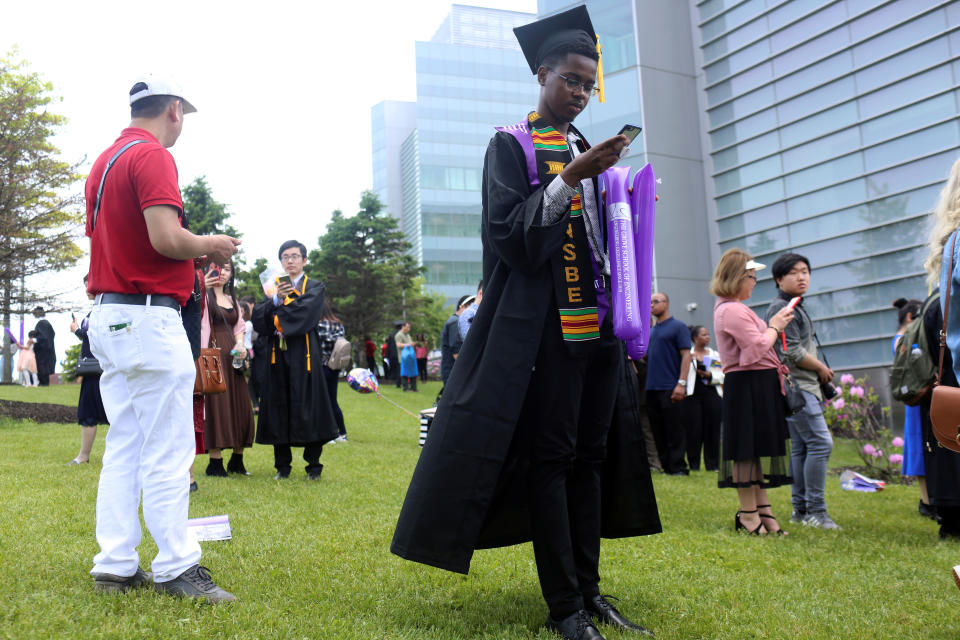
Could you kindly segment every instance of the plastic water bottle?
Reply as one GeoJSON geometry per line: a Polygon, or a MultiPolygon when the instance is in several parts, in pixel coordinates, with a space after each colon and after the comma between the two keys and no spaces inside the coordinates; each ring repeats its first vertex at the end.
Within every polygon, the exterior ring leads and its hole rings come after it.
{"type": "Polygon", "coordinates": [[[912,346],[911,355],[912,359],[916,359],[923,355],[923,352],[915,342],[912,346]]]}
{"type": "Polygon", "coordinates": [[[230,353],[233,358],[232,363],[233,368],[237,369],[241,369],[244,365],[245,358],[246,354],[244,350],[239,350],[235,347],[230,353]]]}

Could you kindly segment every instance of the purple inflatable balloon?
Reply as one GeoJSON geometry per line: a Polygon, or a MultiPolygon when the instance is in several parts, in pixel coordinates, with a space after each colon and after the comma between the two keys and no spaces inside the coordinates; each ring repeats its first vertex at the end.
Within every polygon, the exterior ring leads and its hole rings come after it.
{"type": "Polygon", "coordinates": [[[612,285],[611,305],[613,329],[616,336],[622,340],[629,340],[640,336],[642,324],[641,317],[646,317],[638,305],[637,272],[635,263],[634,234],[628,186],[630,167],[624,166],[614,166],[604,172],[604,182],[607,188],[606,201],[608,240],[612,285]]]}
{"type": "MultiPolygon", "coordinates": [[[[651,165],[647,164],[635,175],[633,181],[632,206],[634,229],[636,276],[638,287],[638,305],[643,309],[649,309],[652,292],[652,281],[656,188],[656,179],[651,165]]],[[[627,342],[628,355],[633,359],[640,359],[645,355],[649,342],[649,321],[642,323],[638,337],[627,342]]]]}

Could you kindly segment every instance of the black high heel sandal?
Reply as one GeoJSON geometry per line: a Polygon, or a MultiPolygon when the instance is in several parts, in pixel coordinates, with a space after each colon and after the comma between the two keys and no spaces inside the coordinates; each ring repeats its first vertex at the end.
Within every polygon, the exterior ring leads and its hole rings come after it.
{"type": "MultiPolygon", "coordinates": [[[[771,514],[767,515],[761,513],[759,516],[761,518],[761,522],[765,519],[772,520],[777,523],[779,528],[779,523],[776,518],[776,517],[771,514]]],[[[774,532],[773,532],[767,527],[767,531],[770,532],[777,534],[775,535],[784,536],[789,535],[789,533],[781,528],[774,532]]],[[[757,510],[764,508],[771,508],[771,505],[757,505],[757,510]]]]}
{"type": "Polygon", "coordinates": [[[764,528],[762,520],[755,529],[751,530],[747,529],[740,519],[740,515],[743,513],[758,513],[758,508],[750,511],[740,510],[739,509],[735,517],[735,531],[743,530],[749,535],[763,535],[760,530],[764,528]]]}

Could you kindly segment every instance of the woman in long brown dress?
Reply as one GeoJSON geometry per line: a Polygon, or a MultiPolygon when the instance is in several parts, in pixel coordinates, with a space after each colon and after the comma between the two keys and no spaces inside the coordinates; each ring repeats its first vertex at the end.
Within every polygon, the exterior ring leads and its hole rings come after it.
{"type": "Polygon", "coordinates": [[[242,366],[246,359],[246,350],[244,345],[245,325],[240,308],[234,294],[234,270],[232,262],[222,265],[210,264],[207,273],[207,303],[201,325],[203,347],[216,346],[219,350],[226,383],[226,393],[205,396],[204,439],[210,459],[205,475],[226,477],[228,472],[248,475],[243,462],[243,449],[252,446],[255,430],[253,414],[242,366]],[[221,451],[225,449],[232,449],[233,453],[226,468],[223,464],[221,451]]]}

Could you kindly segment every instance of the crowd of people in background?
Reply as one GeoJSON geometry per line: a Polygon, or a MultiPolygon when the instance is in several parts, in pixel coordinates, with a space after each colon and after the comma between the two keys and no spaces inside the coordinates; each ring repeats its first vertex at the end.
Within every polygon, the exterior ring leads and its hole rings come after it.
{"type": "MultiPolygon", "coordinates": [[[[199,562],[200,549],[185,533],[188,469],[196,454],[207,454],[206,477],[249,476],[243,453],[255,443],[272,447],[276,481],[291,478],[294,448],[302,449],[307,480],[321,479],[323,446],[348,441],[345,419],[336,396],[344,365],[333,357],[349,330],[332,309],[324,282],[306,275],[307,247],[295,239],[282,243],[277,253],[284,275],[276,279],[275,292],[259,298],[236,298],[233,256],[238,241],[224,236],[196,237],[184,228],[173,162],[163,148],[173,145],[192,106],[162,82],[137,84],[131,94],[134,123],[93,166],[102,186],[111,165],[133,144],[150,142],[128,153],[146,163],[166,190],[158,205],[144,208],[114,185],[107,189],[98,233],[94,235],[101,195],[88,184],[88,234],[93,239],[89,291],[94,310],[69,327],[81,342],[80,357],[98,364],[83,373],[77,414],[82,447],[70,465],[88,464],[98,425],[110,422],[97,508],[97,536],[101,546],[92,574],[98,589],[123,591],[150,580],[135,562],[139,530],[137,509],[142,491],[145,519],[160,547],[152,579],[170,593],[228,602],[233,596],[215,585],[199,562]],[[128,282],[104,265],[107,239],[124,233],[127,209],[141,210],[133,244],[111,258],[139,274],[155,293],[129,293],[128,282]],[[194,362],[203,348],[218,352],[226,390],[213,394],[193,393],[191,424],[190,390],[195,378],[194,362]],[[170,360],[143,362],[141,348],[178,354],[170,360]],[[181,442],[191,425],[195,437],[189,450],[181,442]]],[[[528,416],[530,485],[534,549],[555,629],[564,628],[569,607],[632,629],[598,590],[600,482],[604,448],[623,380],[640,380],[637,401],[648,421],[645,437],[649,466],[675,477],[702,469],[717,473],[717,486],[737,491],[734,529],[752,535],[787,534],[772,511],[769,489],[791,486],[791,523],[840,531],[826,509],[825,484],[833,443],[822,406],[837,390],[802,297],[809,293],[813,270],[806,256],[790,252],[776,258],[770,270],[778,293],[761,316],[748,306],[763,265],[742,249],[727,249],[716,266],[709,287],[716,299],[712,327],[687,325],[670,314],[670,297],[661,290],[651,296],[651,329],[646,359],[632,364],[638,377],[624,376],[622,345],[615,339],[609,316],[599,315],[596,344],[581,357],[564,332],[552,283],[503,267],[504,278],[490,281],[489,305],[483,308],[484,282],[457,302],[440,335],[440,379],[451,394],[487,393],[491,404],[503,400],[511,414],[489,418],[506,438],[528,416]],[[511,310],[528,314],[518,322],[529,340],[493,322],[506,299],[525,301],[511,310]],[[523,348],[523,367],[506,372],[491,354],[508,353],[523,348]],[[567,517],[567,505],[593,524],[581,531],[567,517]],[[578,545],[577,557],[555,536],[558,531],[578,545]],[[576,592],[574,574],[591,584],[576,592]],[[566,485],[557,479],[568,475],[584,480],[566,485]],[[543,309],[531,301],[550,299],[543,309]]],[[[928,398],[905,415],[905,474],[920,478],[920,513],[938,519],[941,537],[960,537],[960,458],[934,445],[928,398]]],[[[898,337],[919,317],[931,346],[945,327],[941,307],[949,300],[960,306],[960,160],[940,197],[927,272],[940,291],[926,301],[898,299],[898,337]],[[943,287],[956,281],[948,300],[943,287]]],[[[427,378],[431,337],[400,320],[381,347],[383,373],[377,363],[377,343],[364,335],[362,351],[366,366],[405,392],[415,392],[427,378]]],[[[27,386],[48,386],[55,365],[54,330],[38,306],[37,324],[20,347],[18,367],[27,386]]],[[[424,541],[422,503],[414,498],[404,508],[393,546],[396,554],[417,556],[424,541]]],[[[451,447],[489,426],[488,418],[449,399],[444,406],[451,447]]],[[[955,314],[946,328],[949,342],[941,384],[957,387],[960,313],[955,314]]],[[[503,161],[505,176],[520,173],[513,156],[503,161]]],[[[586,244],[585,259],[605,260],[586,244]]],[[[556,180],[553,194],[573,187],[556,180]]],[[[420,475],[435,472],[421,458],[420,475]]],[[[198,489],[190,468],[190,490],[198,489]]]]}

